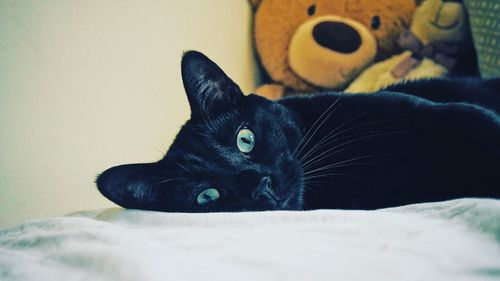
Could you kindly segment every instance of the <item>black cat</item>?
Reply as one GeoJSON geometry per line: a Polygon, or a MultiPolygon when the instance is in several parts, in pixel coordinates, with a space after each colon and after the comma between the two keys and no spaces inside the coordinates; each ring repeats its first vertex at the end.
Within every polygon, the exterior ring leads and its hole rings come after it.
{"type": "Polygon", "coordinates": [[[182,77],[192,112],[191,119],[185,123],[164,158],[155,163],[122,165],[108,169],[97,178],[97,185],[101,193],[112,201],[127,208],[180,212],[192,212],[335,208],[371,209],[463,197],[500,197],[500,119],[499,115],[500,80],[433,80],[397,85],[375,94],[348,95],[334,92],[312,95],[290,97],[274,102],[255,95],[244,96],[238,86],[226,76],[218,66],[200,53],[191,51],[185,54],[182,60],[182,77]]]}

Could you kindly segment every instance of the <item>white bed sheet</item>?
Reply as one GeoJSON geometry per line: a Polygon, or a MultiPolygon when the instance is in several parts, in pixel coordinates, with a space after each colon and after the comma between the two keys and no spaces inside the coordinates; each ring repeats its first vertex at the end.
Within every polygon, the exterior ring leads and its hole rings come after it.
{"type": "Polygon", "coordinates": [[[396,208],[372,211],[321,210],[315,211],[194,214],[164,213],[133,210],[113,209],[81,212],[67,216],[27,222],[0,231],[0,280],[225,280],[466,280],[500,280],[500,200],[478,199],[463,199],[435,203],[412,205],[396,208]]]}

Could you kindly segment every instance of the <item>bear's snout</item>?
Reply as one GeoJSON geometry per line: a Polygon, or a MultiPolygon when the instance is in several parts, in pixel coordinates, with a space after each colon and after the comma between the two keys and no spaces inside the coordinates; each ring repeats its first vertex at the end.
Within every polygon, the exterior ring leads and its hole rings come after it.
{"type": "Polygon", "coordinates": [[[313,85],[323,88],[339,89],[344,86],[350,81],[364,68],[374,59],[377,51],[377,43],[375,38],[371,31],[362,23],[352,19],[343,17],[336,15],[324,15],[307,20],[298,27],[291,39],[288,51],[288,62],[291,68],[299,77],[313,85]]]}
{"type": "Polygon", "coordinates": [[[361,45],[361,37],[357,30],[347,24],[340,22],[329,21],[325,21],[317,24],[313,29],[313,36],[315,41],[320,45],[333,51],[347,54],[352,53],[359,49],[361,45]]]}

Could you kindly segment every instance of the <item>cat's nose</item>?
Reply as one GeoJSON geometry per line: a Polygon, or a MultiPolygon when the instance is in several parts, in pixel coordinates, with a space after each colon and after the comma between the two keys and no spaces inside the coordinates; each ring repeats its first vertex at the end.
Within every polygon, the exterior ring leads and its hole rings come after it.
{"type": "Polygon", "coordinates": [[[252,193],[252,198],[255,200],[268,200],[274,203],[278,203],[278,200],[273,190],[271,185],[272,181],[270,176],[266,176],[262,177],[256,188],[252,193]]]}
{"type": "Polygon", "coordinates": [[[250,192],[251,198],[257,201],[266,201],[273,204],[277,204],[279,201],[277,197],[272,188],[272,179],[270,175],[262,171],[250,170],[245,170],[238,173],[238,182],[243,186],[247,188],[248,192],[250,192]]]}

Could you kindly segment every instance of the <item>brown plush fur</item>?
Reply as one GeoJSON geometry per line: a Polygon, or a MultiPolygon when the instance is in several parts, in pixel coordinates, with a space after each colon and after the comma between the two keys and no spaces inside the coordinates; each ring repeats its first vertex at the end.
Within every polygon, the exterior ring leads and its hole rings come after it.
{"type": "Polygon", "coordinates": [[[385,58],[392,54],[395,47],[395,42],[403,28],[408,28],[411,19],[416,6],[416,0],[319,0],[315,1],[309,0],[296,0],[292,1],[278,0],[249,0],[255,10],[254,28],[255,44],[261,63],[273,81],[298,91],[311,91],[319,89],[298,76],[290,67],[288,60],[289,44],[296,30],[305,22],[312,18],[327,15],[335,15],[356,20],[369,29],[375,37],[378,50],[376,60],[385,58]],[[377,31],[371,28],[372,16],[379,15],[381,24],[377,31]],[[308,13],[308,8],[315,4],[315,13],[311,17],[308,13]]]}

